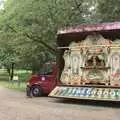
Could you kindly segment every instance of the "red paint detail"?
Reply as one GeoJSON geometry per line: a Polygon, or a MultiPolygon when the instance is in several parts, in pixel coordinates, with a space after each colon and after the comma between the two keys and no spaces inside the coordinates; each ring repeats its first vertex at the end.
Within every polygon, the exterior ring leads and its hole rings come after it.
{"type": "Polygon", "coordinates": [[[71,33],[75,33],[80,32],[78,33],[82,32],[86,32],[97,31],[102,31],[106,30],[104,31],[115,30],[120,30],[120,22],[113,22],[111,23],[99,23],[93,24],[83,25],[79,25],[73,26],[65,27],[59,30],[57,34],[64,34],[71,33]]]}

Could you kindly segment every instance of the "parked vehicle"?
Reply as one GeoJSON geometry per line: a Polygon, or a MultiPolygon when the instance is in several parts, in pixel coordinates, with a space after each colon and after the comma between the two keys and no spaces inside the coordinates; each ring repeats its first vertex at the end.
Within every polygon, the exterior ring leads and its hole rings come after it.
{"type": "Polygon", "coordinates": [[[57,85],[48,96],[60,98],[85,99],[92,100],[113,101],[120,101],[120,22],[113,22],[111,23],[102,23],[86,25],[81,25],[66,27],[62,29],[58,30],[57,39],[58,52],[57,55],[57,67],[58,65],[57,73],[58,71],[57,78],[57,85]]]}
{"type": "Polygon", "coordinates": [[[46,94],[46,95],[50,93],[53,88],[55,87],[56,83],[56,62],[48,62],[44,64],[40,72],[41,73],[36,73],[32,75],[31,76],[27,83],[27,87],[26,90],[27,96],[32,96],[36,97],[41,96],[45,94],[46,94]]]}

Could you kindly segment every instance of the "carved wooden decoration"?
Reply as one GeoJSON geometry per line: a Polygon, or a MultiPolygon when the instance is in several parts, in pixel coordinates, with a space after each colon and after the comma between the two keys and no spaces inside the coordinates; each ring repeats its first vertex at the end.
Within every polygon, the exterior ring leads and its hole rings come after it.
{"type": "Polygon", "coordinates": [[[81,54],[82,54],[82,50],[80,49],[75,49],[78,45],[79,47],[79,43],[78,43],[72,42],[74,43],[71,43],[69,47],[70,47],[70,49],[65,51],[64,54],[63,58],[64,56],[65,64],[64,69],[61,76],[61,80],[63,84],[70,84],[72,85],[77,84],[79,85],[81,81],[82,71],[81,72],[81,67],[83,63],[83,58],[81,54]]]}
{"type": "MultiPolygon", "coordinates": [[[[109,71],[111,83],[111,85],[120,85],[120,48],[118,47],[111,47],[109,57],[108,55],[109,61],[109,65],[111,69],[109,71]]],[[[112,42],[112,45],[119,45],[116,43],[119,43],[119,40],[114,40],[116,41],[112,42]]]]}
{"type": "Polygon", "coordinates": [[[111,41],[104,38],[100,35],[96,34],[88,35],[86,39],[81,41],[82,42],[73,42],[68,46],[69,50],[65,50],[63,58],[64,58],[65,62],[64,70],[62,72],[61,79],[60,79],[63,84],[78,85],[82,85],[88,84],[88,85],[92,84],[97,85],[115,85],[119,84],[120,86],[120,48],[112,47],[112,45],[115,45],[116,41],[115,42],[111,42],[111,41]]]}
{"type": "Polygon", "coordinates": [[[67,50],[64,52],[64,56],[63,57],[65,61],[65,64],[64,69],[61,76],[61,82],[64,84],[69,84],[70,80],[71,69],[70,62],[70,52],[71,51],[67,50]]]}
{"type": "MultiPolygon", "coordinates": [[[[77,50],[73,48],[72,50],[71,48],[71,53],[70,57],[71,61],[71,80],[70,78],[71,84],[80,84],[81,80],[82,73],[81,68],[83,60],[80,49],[78,50],[77,50]]],[[[77,43],[76,44],[78,47],[77,43]]]]}

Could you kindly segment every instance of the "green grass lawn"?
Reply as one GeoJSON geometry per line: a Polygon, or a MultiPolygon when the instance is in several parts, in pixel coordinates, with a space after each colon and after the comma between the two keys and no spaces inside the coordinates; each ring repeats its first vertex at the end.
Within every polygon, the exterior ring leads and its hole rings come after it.
{"type": "Polygon", "coordinates": [[[27,83],[23,82],[19,84],[16,82],[12,82],[4,81],[0,81],[0,86],[6,87],[7,88],[21,91],[25,91],[26,89],[26,84],[27,83]]]}
{"type": "Polygon", "coordinates": [[[26,87],[26,83],[31,73],[31,71],[21,70],[15,70],[14,75],[17,76],[18,76],[18,80],[13,80],[13,82],[10,82],[9,80],[9,76],[6,70],[4,69],[0,69],[0,86],[3,86],[7,88],[18,90],[23,91],[25,91],[26,87]]]}

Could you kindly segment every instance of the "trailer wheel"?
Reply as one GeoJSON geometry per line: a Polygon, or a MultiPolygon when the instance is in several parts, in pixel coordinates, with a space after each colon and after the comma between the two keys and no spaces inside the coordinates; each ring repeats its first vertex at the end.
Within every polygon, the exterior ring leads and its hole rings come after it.
{"type": "Polygon", "coordinates": [[[42,96],[42,88],[41,90],[40,86],[33,86],[31,89],[32,94],[35,98],[36,97],[42,96]]]}

